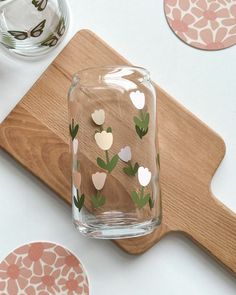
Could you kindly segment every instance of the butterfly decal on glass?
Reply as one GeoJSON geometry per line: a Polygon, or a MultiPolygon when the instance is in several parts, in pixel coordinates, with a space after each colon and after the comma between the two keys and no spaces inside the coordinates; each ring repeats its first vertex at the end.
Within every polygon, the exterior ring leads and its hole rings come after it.
{"type": "Polygon", "coordinates": [[[60,38],[65,32],[65,25],[64,18],[62,18],[59,22],[59,23],[56,29],[56,32],[50,35],[46,40],[41,43],[42,46],[47,46],[51,47],[55,46],[58,42],[60,38]]]}
{"type": "Polygon", "coordinates": [[[33,0],[32,3],[38,10],[38,11],[42,11],[46,8],[48,1],[49,0],[33,0]]]}
{"type": "Polygon", "coordinates": [[[39,23],[36,27],[29,31],[17,31],[11,30],[7,32],[15,38],[15,39],[20,40],[24,40],[31,37],[35,37],[35,38],[40,36],[43,32],[44,26],[45,28],[46,19],[45,19],[39,23]]]}

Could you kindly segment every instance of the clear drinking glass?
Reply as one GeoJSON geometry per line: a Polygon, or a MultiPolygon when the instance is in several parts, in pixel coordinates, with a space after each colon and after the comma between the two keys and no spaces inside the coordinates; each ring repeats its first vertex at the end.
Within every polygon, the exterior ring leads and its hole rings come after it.
{"type": "Polygon", "coordinates": [[[91,68],[80,71],[74,75],[69,94],[69,105],[71,148],[73,156],[72,167],[72,198],[74,223],[82,234],[97,238],[123,238],[144,235],[153,231],[161,223],[161,199],[159,179],[159,158],[157,138],[156,95],[148,73],[145,69],[137,67],[119,66],[91,68]]]}
{"type": "Polygon", "coordinates": [[[69,17],[68,8],[65,0],[0,0],[0,43],[10,50],[21,55],[30,56],[36,56],[47,52],[51,49],[58,45],[65,33],[68,27],[69,17]]]}

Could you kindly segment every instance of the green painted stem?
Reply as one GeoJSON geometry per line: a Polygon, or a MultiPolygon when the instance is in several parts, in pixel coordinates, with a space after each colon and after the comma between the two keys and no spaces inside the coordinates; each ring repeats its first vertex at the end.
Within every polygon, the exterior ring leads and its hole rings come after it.
{"type": "Polygon", "coordinates": [[[142,200],[144,196],[144,187],[142,185],[141,192],[141,196],[140,196],[142,200]]]}
{"type": "Polygon", "coordinates": [[[109,164],[110,160],[109,162],[109,155],[107,149],[105,152],[107,164],[109,164]]]}
{"type": "Polygon", "coordinates": [[[142,121],[144,121],[145,116],[144,115],[143,110],[141,108],[140,113],[142,121]]]}

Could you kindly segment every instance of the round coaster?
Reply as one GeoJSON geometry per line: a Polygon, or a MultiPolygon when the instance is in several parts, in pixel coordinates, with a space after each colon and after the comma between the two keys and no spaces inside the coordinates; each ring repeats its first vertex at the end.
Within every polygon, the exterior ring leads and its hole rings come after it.
{"type": "Polygon", "coordinates": [[[80,294],[83,295],[89,295],[89,290],[87,276],[80,261],[68,250],[56,244],[44,242],[38,242],[25,245],[18,248],[9,254],[0,264],[0,294],[3,295],[45,295],[54,294],[67,295],[65,294],[74,295],[80,294]]]}
{"type": "Polygon", "coordinates": [[[170,27],[179,38],[186,43],[194,47],[206,50],[220,50],[232,46],[236,44],[236,0],[164,0],[164,6],[165,14],[170,27]]]}

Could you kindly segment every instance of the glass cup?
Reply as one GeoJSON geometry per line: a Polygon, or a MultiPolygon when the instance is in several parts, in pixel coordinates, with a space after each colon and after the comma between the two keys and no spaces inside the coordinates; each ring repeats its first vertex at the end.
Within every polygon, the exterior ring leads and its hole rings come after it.
{"type": "Polygon", "coordinates": [[[157,138],[156,93],[150,79],[148,71],[139,67],[117,66],[84,69],[75,74],[69,92],[69,106],[71,149],[73,157],[72,164],[72,203],[74,224],[83,235],[99,238],[118,239],[144,235],[152,232],[161,223],[161,199],[159,179],[159,156],[157,138]]]}
{"type": "Polygon", "coordinates": [[[26,56],[35,56],[46,53],[51,49],[58,45],[67,30],[69,21],[69,14],[67,5],[65,0],[0,0],[0,43],[10,50],[18,54],[26,56]]]}

